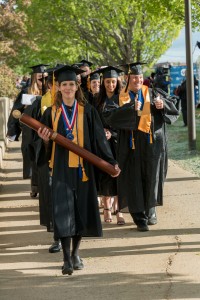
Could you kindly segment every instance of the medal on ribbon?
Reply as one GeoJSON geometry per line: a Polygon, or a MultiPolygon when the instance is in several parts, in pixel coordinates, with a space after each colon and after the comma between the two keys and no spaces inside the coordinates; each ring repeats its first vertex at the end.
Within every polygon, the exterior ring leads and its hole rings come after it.
{"type": "Polygon", "coordinates": [[[68,112],[67,109],[64,104],[63,102],[61,107],[62,111],[62,116],[66,132],[66,137],[70,140],[72,141],[74,138],[73,132],[72,134],[73,129],[77,114],[78,108],[78,103],[76,99],[75,99],[74,103],[72,107],[72,111],[71,116],[68,112]]]}

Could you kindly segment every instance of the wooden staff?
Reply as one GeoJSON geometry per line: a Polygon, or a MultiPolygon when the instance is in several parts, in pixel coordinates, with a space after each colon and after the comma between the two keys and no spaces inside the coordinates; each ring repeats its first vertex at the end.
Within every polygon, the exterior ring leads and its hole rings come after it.
{"type": "Polygon", "coordinates": [[[21,114],[21,112],[17,110],[13,110],[13,116],[18,119],[20,120],[20,122],[26,125],[37,132],[39,128],[46,128],[49,130],[50,134],[50,139],[54,141],[58,144],[81,157],[90,163],[94,165],[103,171],[113,176],[117,175],[118,171],[117,170],[116,171],[114,166],[102,159],[85,149],[79,146],[73,142],[56,132],[55,132],[50,128],[43,124],[26,114],[25,113],[21,114]]]}

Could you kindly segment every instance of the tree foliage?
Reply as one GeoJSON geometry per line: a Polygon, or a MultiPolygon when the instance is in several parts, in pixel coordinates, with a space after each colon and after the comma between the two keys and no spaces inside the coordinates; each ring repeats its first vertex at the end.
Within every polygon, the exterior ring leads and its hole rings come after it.
{"type": "Polygon", "coordinates": [[[15,86],[16,80],[16,76],[12,69],[7,66],[8,65],[2,64],[0,66],[0,97],[8,97],[14,99],[19,91],[17,90],[15,86]]]}
{"type": "Polygon", "coordinates": [[[25,19],[26,17],[23,11],[16,11],[16,0],[6,0],[4,1],[0,1],[0,96],[5,96],[13,98],[16,96],[17,90],[15,86],[16,79],[16,75],[14,71],[16,65],[20,65],[22,63],[19,59],[21,52],[30,47],[34,48],[33,47],[33,43],[28,41],[27,36],[27,29],[25,23],[25,19]],[[10,61],[12,69],[8,66],[10,61]]]}
{"type": "Polygon", "coordinates": [[[27,36],[27,29],[25,25],[25,15],[23,11],[16,11],[16,0],[7,0],[0,3],[0,60],[1,63],[6,62],[12,59],[12,63],[16,59],[17,61],[17,56],[20,55],[21,49],[25,48],[25,47],[29,46],[33,47],[33,43],[28,41],[27,36]]]}
{"type": "MultiPolygon", "coordinates": [[[[172,42],[178,35],[181,29],[184,25],[184,1],[170,0],[139,1],[133,0],[97,0],[99,1],[79,0],[8,0],[3,2],[16,3],[13,13],[16,16],[21,16],[23,22],[22,31],[24,35],[20,42],[26,41],[26,46],[16,45],[19,55],[13,59],[8,60],[9,63],[21,64],[28,66],[42,62],[54,64],[59,62],[72,63],[84,58],[89,59],[99,65],[127,63],[133,61],[145,61],[149,64],[153,63],[168,49],[172,42]]],[[[193,23],[194,28],[199,28],[200,12],[200,6],[199,1],[192,1],[193,23]]]]}

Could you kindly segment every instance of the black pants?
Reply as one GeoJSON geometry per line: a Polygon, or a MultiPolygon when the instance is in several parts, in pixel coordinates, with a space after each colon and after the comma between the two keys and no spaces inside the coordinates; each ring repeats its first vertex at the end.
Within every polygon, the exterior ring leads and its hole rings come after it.
{"type": "Polygon", "coordinates": [[[156,215],[156,211],[155,207],[153,207],[148,210],[149,211],[136,213],[131,213],[131,215],[135,224],[138,225],[147,225],[148,221],[148,219],[155,215],[156,215]]]}

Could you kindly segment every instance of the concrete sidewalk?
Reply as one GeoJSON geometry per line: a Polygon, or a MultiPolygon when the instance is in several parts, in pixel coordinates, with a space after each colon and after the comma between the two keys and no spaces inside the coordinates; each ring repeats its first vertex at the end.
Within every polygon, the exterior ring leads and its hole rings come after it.
{"type": "Polygon", "coordinates": [[[0,253],[0,300],[55,299],[107,300],[113,299],[136,300],[187,299],[200,299],[200,179],[170,162],[168,177],[165,187],[164,198],[164,206],[157,209],[158,215],[158,224],[151,227],[149,232],[142,233],[137,231],[129,215],[125,213],[126,225],[121,227],[116,225],[115,216],[112,224],[103,224],[104,232],[104,237],[100,239],[84,239],[81,246],[80,254],[84,261],[85,267],[83,271],[75,271],[72,276],[65,276],[61,275],[62,253],[52,254],[48,253],[48,248],[52,241],[52,233],[47,233],[45,228],[39,225],[38,199],[31,199],[29,195],[30,191],[30,185],[29,180],[22,180],[22,161],[19,141],[10,143],[4,162],[4,170],[0,190],[0,242],[1,246],[0,253]]]}

